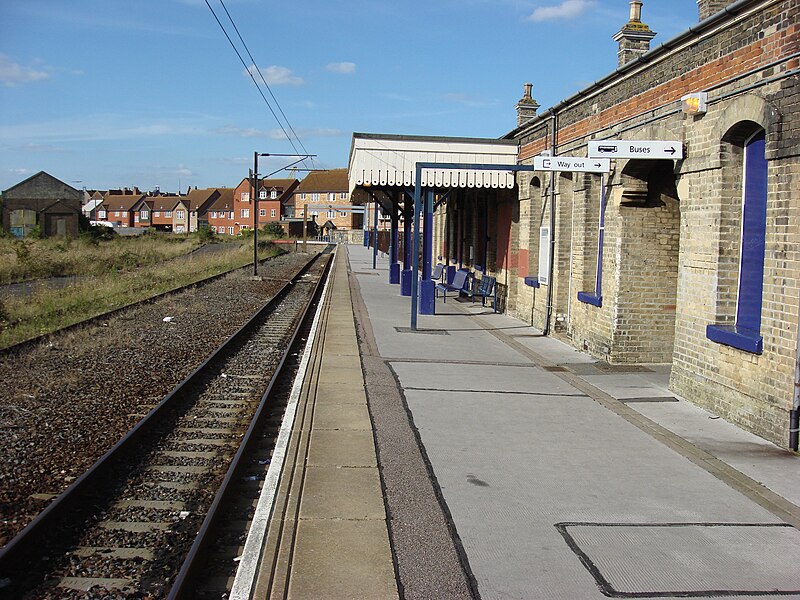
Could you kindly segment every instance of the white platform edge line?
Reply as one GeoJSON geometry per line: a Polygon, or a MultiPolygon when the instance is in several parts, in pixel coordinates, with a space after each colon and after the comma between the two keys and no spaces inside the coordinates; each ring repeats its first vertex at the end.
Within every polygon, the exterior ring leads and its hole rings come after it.
{"type": "MultiPolygon", "coordinates": [[[[252,594],[260,560],[261,552],[269,523],[280,478],[296,414],[301,391],[319,326],[319,322],[328,294],[328,290],[331,280],[330,276],[325,285],[298,370],[292,388],[276,443],[272,458],[246,541],[230,595],[230,600],[248,600],[252,594]]],[[[337,259],[335,251],[332,261],[337,259]]]]}

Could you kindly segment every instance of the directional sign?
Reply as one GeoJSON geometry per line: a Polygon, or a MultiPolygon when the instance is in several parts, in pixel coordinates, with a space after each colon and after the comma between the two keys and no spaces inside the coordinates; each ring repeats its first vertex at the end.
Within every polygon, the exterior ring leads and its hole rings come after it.
{"type": "Polygon", "coordinates": [[[628,159],[632,158],[645,159],[683,159],[683,144],[678,141],[652,141],[630,140],[608,140],[602,141],[594,140],[588,142],[588,157],[593,158],[617,158],[628,159]]]}
{"type": "Polygon", "coordinates": [[[610,172],[610,160],[606,158],[602,158],[590,159],[579,157],[559,156],[555,157],[543,156],[536,156],[534,159],[534,166],[535,170],[548,171],[566,171],[577,172],[606,173],[610,172]]]}

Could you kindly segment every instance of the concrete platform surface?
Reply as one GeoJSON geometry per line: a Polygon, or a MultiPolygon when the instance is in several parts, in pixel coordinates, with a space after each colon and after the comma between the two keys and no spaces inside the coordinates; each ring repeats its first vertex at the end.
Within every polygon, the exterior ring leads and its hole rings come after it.
{"type": "Polygon", "coordinates": [[[369,408],[372,420],[399,590],[405,598],[470,598],[581,599],[621,597],[800,598],[800,458],[735,427],[675,396],[668,388],[669,365],[649,365],[621,368],[602,364],[515,319],[470,302],[436,301],[437,315],[420,315],[418,332],[410,331],[410,298],[399,296],[399,286],[389,284],[387,260],[382,256],[373,270],[371,250],[349,245],[350,276],[369,408]]]}

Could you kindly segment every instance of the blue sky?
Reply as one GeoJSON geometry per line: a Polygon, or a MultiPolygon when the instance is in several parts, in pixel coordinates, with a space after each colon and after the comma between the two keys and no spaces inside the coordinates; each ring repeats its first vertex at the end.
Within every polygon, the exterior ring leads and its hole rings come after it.
{"type": "MultiPolygon", "coordinates": [[[[1,0],[0,5],[0,191],[43,169],[77,188],[104,188],[136,185],[143,189],[184,190],[188,187],[235,186],[252,165],[253,152],[290,153],[294,151],[203,0],[1,0]]],[[[223,0],[290,124],[309,153],[318,154],[314,168],[346,167],[352,132],[481,137],[500,137],[515,127],[515,105],[527,80],[534,84],[533,96],[545,109],[616,69],[616,43],[610,38],[628,20],[629,0],[296,0],[223,0]]],[[[697,21],[696,0],[645,0],[642,20],[658,33],[652,46],[676,36],[697,21]]],[[[264,174],[283,165],[276,158],[262,159],[258,170],[264,174]]],[[[208,0],[230,32],[235,37],[219,0],[208,0]]]]}

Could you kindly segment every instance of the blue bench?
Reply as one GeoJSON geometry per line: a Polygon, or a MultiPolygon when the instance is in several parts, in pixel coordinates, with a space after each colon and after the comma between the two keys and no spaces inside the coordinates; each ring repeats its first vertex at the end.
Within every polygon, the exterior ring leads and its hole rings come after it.
{"type": "Polygon", "coordinates": [[[469,291],[470,287],[470,271],[467,269],[458,269],[455,274],[452,283],[448,284],[445,282],[438,283],[435,288],[435,298],[438,298],[440,293],[446,303],[447,292],[453,292],[457,297],[463,292],[469,291]]]}
{"type": "Polygon", "coordinates": [[[486,298],[492,298],[493,300],[492,307],[494,312],[497,312],[497,293],[496,278],[492,276],[485,275],[484,274],[480,280],[473,280],[473,284],[472,288],[464,292],[467,296],[471,297],[473,304],[476,296],[480,297],[482,306],[484,306],[486,298]]]}

